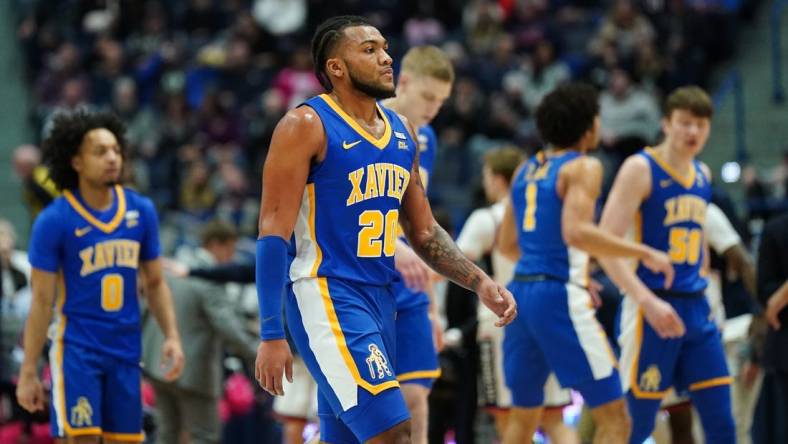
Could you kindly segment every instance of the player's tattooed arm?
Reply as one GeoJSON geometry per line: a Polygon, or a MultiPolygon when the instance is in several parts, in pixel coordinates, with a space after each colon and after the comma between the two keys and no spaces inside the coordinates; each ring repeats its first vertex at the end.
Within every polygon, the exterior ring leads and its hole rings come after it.
{"type": "Polygon", "coordinates": [[[446,231],[435,222],[428,235],[419,236],[411,240],[414,249],[425,262],[438,272],[467,289],[476,290],[485,274],[480,269],[462,254],[446,231]]]}
{"type": "Polygon", "coordinates": [[[511,322],[517,314],[517,306],[511,293],[502,286],[494,281],[466,257],[461,252],[447,232],[435,221],[418,173],[419,168],[417,155],[412,168],[411,179],[403,197],[400,222],[406,235],[410,241],[414,251],[433,269],[456,283],[477,293],[481,302],[496,314],[499,318],[495,325],[501,327],[511,322]]]}

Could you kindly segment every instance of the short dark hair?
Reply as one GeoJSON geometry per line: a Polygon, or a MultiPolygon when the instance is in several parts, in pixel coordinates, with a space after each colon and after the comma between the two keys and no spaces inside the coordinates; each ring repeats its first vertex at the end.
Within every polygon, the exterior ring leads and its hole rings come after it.
{"type": "Polygon", "coordinates": [[[54,118],[51,132],[42,145],[42,154],[43,162],[48,168],[50,178],[59,190],[72,189],[77,188],[79,181],[78,174],[73,168],[71,164],[72,159],[77,155],[85,135],[89,132],[96,129],[105,129],[111,132],[117,140],[121,150],[121,157],[125,158],[126,147],[127,143],[125,137],[126,126],[117,115],[107,112],[92,112],[83,109],[78,111],[57,114],[54,118]]]}
{"type": "Polygon", "coordinates": [[[223,243],[237,240],[238,236],[236,229],[233,225],[223,220],[216,219],[207,223],[203,228],[201,232],[201,237],[202,245],[206,245],[212,242],[216,242],[223,243]]]}
{"type": "Polygon", "coordinates": [[[711,118],[713,114],[713,103],[708,93],[698,86],[685,86],[675,90],[670,94],[666,100],[664,110],[664,117],[669,118],[674,110],[684,110],[689,112],[697,117],[706,118],[711,118]]]}
{"type": "Polygon", "coordinates": [[[331,91],[333,87],[330,79],[325,71],[325,64],[331,53],[336,47],[343,35],[343,31],[348,27],[361,26],[372,26],[370,22],[364,17],[351,15],[334,16],[326,20],[318,26],[312,39],[311,48],[315,74],[320,83],[327,91],[331,91]]]}
{"type": "Polygon", "coordinates": [[[544,97],[536,111],[536,122],[539,133],[544,141],[558,147],[568,147],[577,143],[587,131],[593,127],[595,118],[599,113],[599,108],[597,91],[590,85],[577,82],[572,82],[561,85],[544,97]]]}

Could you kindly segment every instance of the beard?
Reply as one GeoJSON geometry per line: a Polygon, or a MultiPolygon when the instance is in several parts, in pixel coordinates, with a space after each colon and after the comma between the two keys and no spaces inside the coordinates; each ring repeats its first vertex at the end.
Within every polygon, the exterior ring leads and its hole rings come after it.
{"type": "Polygon", "coordinates": [[[362,80],[355,76],[351,70],[349,70],[349,77],[354,88],[355,89],[377,100],[387,99],[395,96],[395,89],[393,85],[390,87],[379,84],[375,84],[362,80]]]}

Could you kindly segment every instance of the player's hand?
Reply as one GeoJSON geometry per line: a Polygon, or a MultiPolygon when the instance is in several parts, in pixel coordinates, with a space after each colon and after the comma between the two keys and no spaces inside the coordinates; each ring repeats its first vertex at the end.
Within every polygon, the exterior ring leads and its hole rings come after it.
{"type": "Polygon", "coordinates": [[[16,396],[19,404],[27,411],[31,413],[44,410],[46,397],[43,386],[36,373],[30,373],[22,372],[18,381],[16,391],[16,396]]]}
{"type": "Polygon", "coordinates": [[[478,287],[476,291],[482,303],[493,311],[499,318],[495,325],[501,327],[511,323],[517,314],[517,305],[512,295],[506,288],[487,277],[486,277],[478,287]]]}
{"type": "Polygon", "coordinates": [[[779,330],[782,327],[779,319],[780,313],[788,304],[788,292],[777,291],[768,300],[765,313],[765,317],[768,322],[775,330],[779,330]]]}
{"type": "Polygon", "coordinates": [[[651,271],[655,273],[661,273],[665,275],[664,288],[668,289],[672,286],[674,275],[674,270],[669,257],[666,253],[649,247],[649,251],[646,256],[641,259],[642,264],[651,271]]]}
{"type": "Polygon", "coordinates": [[[167,369],[164,378],[167,381],[173,381],[179,377],[182,372],[185,358],[183,353],[181,343],[179,338],[166,338],[162,346],[162,350],[161,365],[162,369],[167,369]]]}
{"type": "Polygon", "coordinates": [[[660,337],[664,339],[675,338],[679,338],[685,334],[685,327],[681,319],[671,305],[652,294],[643,300],[640,305],[643,310],[645,318],[660,337]]]}
{"type": "Polygon", "coordinates": [[[173,259],[167,258],[161,258],[161,265],[163,270],[176,277],[183,278],[189,276],[190,271],[189,267],[184,264],[173,259]]]}
{"type": "Polygon", "coordinates": [[[431,270],[408,245],[398,239],[395,254],[395,267],[402,276],[406,286],[411,289],[417,291],[427,291],[431,283],[431,270]]]}
{"type": "Polygon", "coordinates": [[[283,371],[289,383],[293,382],[292,370],[293,358],[290,348],[286,340],[282,339],[275,340],[261,341],[258,347],[255,365],[255,378],[263,389],[271,395],[284,395],[282,380],[283,371]]]}

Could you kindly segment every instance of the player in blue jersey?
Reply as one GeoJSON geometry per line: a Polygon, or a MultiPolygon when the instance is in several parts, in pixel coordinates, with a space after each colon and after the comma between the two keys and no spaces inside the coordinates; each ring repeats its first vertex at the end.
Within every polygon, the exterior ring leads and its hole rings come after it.
{"type": "Polygon", "coordinates": [[[285,115],[275,129],[263,174],[259,238],[257,244],[257,282],[261,316],[261,342],[256,363],[256,375],[263,389],[281,396],[283,374],[291,380],[291,355],[282,326],[282,295],[286,292],[285,307],[288,327],[299,352],[318,385],[318,409],[322,441],[330,443],[410,443],[409,415],[396,378],[394,262],[399,223],[416,253],[437,272],[474,291],[499,316],[498,325],[505,325],[517,315],[512,295],[464,257],[434,219],[419,175],[418,149],[410,122],[398,114],[379,105],[377,101],[393,96],[395,88],[386,39],[362,17],[342,16],[326,20],[315,32],[312,45],[316,74],[329,93],[314,97],[285,115]]]}
{"type": "Polygon", "coordinates": [[[672,385],[679,392],[687,391],[700,416],[706,436],[706,443],[734,443],[736,435],[731,409],[730,378],[720,337],[704,294],[707,282],[702,273],[706,242],[703,229],[707,205],[711,196],[710,172],[708,168],[696,159],[708,139],[713,108],[709,96],[699,87],[683,87],[674,92],[667,98],[662,125],[665,138],[658,146],[646,149],[626,160],[619,171],[602,215],[601,226],[616,235],[624,235],[634,219],[636,237],[645,245],[667,252],[676,270],[675,281],[666,289],[662,277],[641,266],[636,270],[617,260],[602,263],[611,278],[629,297],[622,304],[620,317],[621,373],[633,422],[632,443],[641,443],[650,435],[661,400],[672,385]],[[649,305],[661,305],[663,312],[679,313],[681,323],[669,322],[649,311],[649,305]]]}
{"type": "Polygon", "coordinates": [[[44,159],[50,170],[50,177],[63,194],[39,214],[33,226],[29,248],[29,258],[32,268],[33,301],[24,334],[24,357],[17,393],[20,404],[30,412],[44,409],[44,392],[39,378],[37,365],[49,328],[50,347],[49,358],[52,376],[51,417],[52,436],[68,442],[91,443],[141,442],[143,438],[140,362],[141,337],[137,279],[141,275],[148,306],[167,337],[162,349],[163,361],[170,366],[167,376],[172,380],[181,373],[183,356],[169,290],[161,273],[157,215],[150,200],[118,184],[123,166],[125,141],[123,124],[112,114],[79,112],[57,115],[50,135],[44,143],[44,159]],[[54,305],[55,322],[49,327],[54,305]]]}
{"type": "MultiPolygon", "coordinates": [[[[401,277],[395,281],[397,317],[396,322],[396,349],[404,351],[397,355],[395,370],[402,392],[411,415],[411,439],[413,443],[427,444],[428,396],[434,381],[440,374],[436,348],[442,343],[442,329],[437,313],[437,308],[431,299],[429,269],[401,237],[396,244],[395,265],[401,277]]],[[[419,155],[420,175],[424,188],[428,186],[436,154],[437,138],[430,124],[450,94],[454,77],[453,68],[447,54],[437,47],[427,45],[412,48],[404,55],[396,89],[396,97],[383,102],[384,106],[406,117],[417,130],[419,155]]]]}
{"type": "Polygon", "coordinates": [[[506,252],[519,249],[519,258],[510,288],[523,313],[504,330],[504,377],[512,393],[512,407],[504,440],[508,444],[529,442],[542,414],[545,381],[552,370],[562,386],[580,391],[589,406],[597,426],[594,443],[625,443],[629,434],[629,421],[614,357],[604,331],[596,319],[591,297],[587,290],[589,256],[623,256],[640,258],[651,269],[671,277],[672,269],[665,254],[649,247],[623,240],[601,230],[593,223],[596,200],[601,190],[602,166],[598,160],[585,154],[598,145],[599,125],[597,94],[591,86],[566,83],[544,97],[536,112],[536,124],[547,148],[528,160],[513,178],[511,197],[501,230],[501,248],[506,252]]]}

